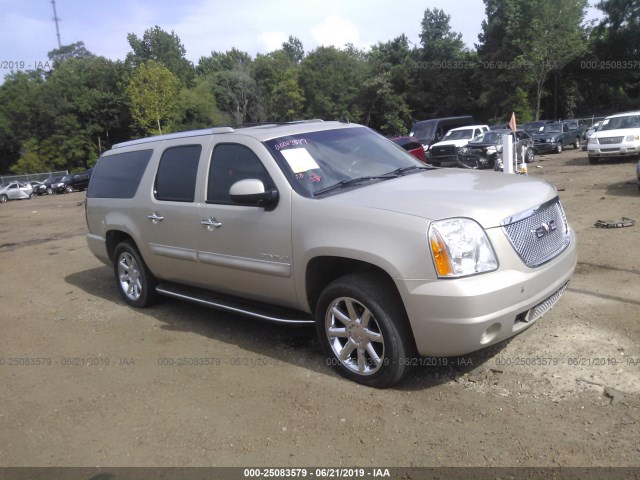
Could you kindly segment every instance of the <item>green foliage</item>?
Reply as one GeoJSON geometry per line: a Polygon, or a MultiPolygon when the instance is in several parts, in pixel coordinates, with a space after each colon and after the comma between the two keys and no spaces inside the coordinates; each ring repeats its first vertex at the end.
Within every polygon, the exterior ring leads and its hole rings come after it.
{"type": "Polygon", "coordinates": [[[47,171],[49,166],[46,161],[43,160],[37,152],[38,148],[36,139],[32,138],[25,142],[22,153],[18,161],[10,167],[10,172],[16,174],[27,174],[47,171]]]}
{"type": "Polygon", "coordinates": [[[149,61],[153,61],[163,65],[186,85],[190,85],[194,79],[195,71],[191,62],[185,58],[186,51],[179,38],[174,32],[168,33],[158,26],[145,31],[141,39],[132,33],[128,34],[127,39],[133,52],[128,53],[126,59],[127,64],[131,65],[134,69],[149,61]]]}
{"type": "Polygon", "coordinates": [[[161,64],[150,59],[138,67],[133,74],[130,81],[125,90],[130,100],[132,117],[140,129],[150,134],[160,134],[170,132],[172,120],[176,114],[180,82],[174,74],[161,64]]]}
{"type": "Polygon", "coordinates": [[[179,107],[177,113],[176,124],[180,130],[189,130],[205,128],[218,124],[228,123],[230,119],[224,115],[218,110],[214,93],[214,84],[210,77],[202,76],[196,78],[194,87],[190,88],[184,88],[180,91],[179,98],[179,107]]]}

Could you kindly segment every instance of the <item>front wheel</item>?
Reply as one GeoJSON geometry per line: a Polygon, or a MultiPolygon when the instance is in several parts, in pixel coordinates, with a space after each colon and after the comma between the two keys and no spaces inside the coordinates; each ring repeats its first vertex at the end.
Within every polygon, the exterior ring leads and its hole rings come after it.
{"type": "Polygon", "coordinates": [[[378,388],[390,387],[398,382],[407,374],[415,349],[414,342],[410,332],[408,320],[400,299],[392,283],[382,276],[369,276],[362,274],[349,274],[334,281],[321,293],[316,310],[316,327],[319,340],[328,358],[328,362],[341,375],[362,384],[378,388]]]}
{"type": "Polygon", "coordinates": [[[574,149],[578,149],[579,147],[580,141],[579,137],[576,137],[573,144],[574,149]]]}
{"type": "Polygon", "coordinates": [[[47,187],[46,191],[47,195],[52,195],[53,193],[53,189],[51,187],[47,187]]]}
{"type": "Polygon", "coordinates": [[[123,241],[116,247],[113,258],[113,265],[115,278],[121,294],[126,303],[134,307],[143,308],[151,305],[157,300],[157,293],[155,289],[157,281],[144,262],[138,251],[132,243],[128,241],[123,241]]]}
{"type": "Polygon", "coordinates": [[[563,151],[563,147],[562,142],[558,142],[558,143],[555,149],[555,152],[559,154],[560,153],[563,151]]]}
{"type": "Polygon", "coordinates": [[[534,150],[533,148],[528,148],[525,155],[525,163],[532,163],[534,160],[535,155],[534,150]]]}
{"type": "Polygon", "coordinates": [[[73,187],[69,185],[67,186],[66,186],[64,191],[67,193],[72,193],[73,191],[73,187]]]}
{"type": "Polygon", "coordinates": [[[0,203],[5,203],[9,200],[8,199],[7,195],[3,194],[4,195],[0,195],[0,203]]]}

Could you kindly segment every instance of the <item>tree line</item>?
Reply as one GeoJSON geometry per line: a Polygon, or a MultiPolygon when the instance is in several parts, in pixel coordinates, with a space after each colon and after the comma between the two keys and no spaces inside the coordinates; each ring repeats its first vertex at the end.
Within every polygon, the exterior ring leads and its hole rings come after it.
{"type": "Polygon", "coordinates": [[[124,61],[115,61],[90,53],[81,41],[49,52],[50,70],[19,71],[8,74],[0,88],[0,172],[31,173],[59,169],[81,170],[89,166],[114,143],[143,136],[229,124],[288,121],[305,118],[344,119],[370,126],[386,135],[405,135],[415,120],[470,113],[485,123],[505,123],[514,111],[520,123],[541,118],[587,117],[638,108],[640,89],[640,5],[637,0],[602,0],[596,5],[603,15],[599,22],[585,23],[587,0],[484,0],[486,16],[475,49],[466,48],[460,35],[450,27],[450,16],[438,9],[424,10],[419,45],[412,44],[404,34],[364,51],[348,44],[343,48],[319,47],[306,53],[300,40],[292,36],[277,50],[253,57],[235,48],[225,52],[213,51],[195,65],[186,58],[186,51],[177,34],[156,27],[146,30],[141,38],[132,33],[127,36],[130,49],[124,61]]]}

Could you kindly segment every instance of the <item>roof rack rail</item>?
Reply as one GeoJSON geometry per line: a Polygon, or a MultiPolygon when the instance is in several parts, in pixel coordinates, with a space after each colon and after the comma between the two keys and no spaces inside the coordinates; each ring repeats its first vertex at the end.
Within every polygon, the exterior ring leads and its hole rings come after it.
{"type": "Polygon", "coordinates": [[[218,127],[196,130],[172,133],[127,141],[116,144],[112,146],[112,149],[120,148],[140,144],[148,143],[156,141],[173,140],[173,139],[193,137],[206,135],[227,133],[231,133],[235,131],[232,127],[224,126],[222,127],[218,127]]]}
{"type": "Polygon", "coordinates": [[[147,143],[158,141],[163,141],[176,139],[216,134],[228,133],[232,133],[241,128],[251,128],[249,127],[266,128],[282,125],[309,123],[319,123],[325,121],[321,119],[309,119],[307,120],[301,120],[282,122],[251,123],[224,125],[204,129],[180,132],[160,135],[138,139],[118,143],[113,145],[112,149],[120,148],[147,143]]]}

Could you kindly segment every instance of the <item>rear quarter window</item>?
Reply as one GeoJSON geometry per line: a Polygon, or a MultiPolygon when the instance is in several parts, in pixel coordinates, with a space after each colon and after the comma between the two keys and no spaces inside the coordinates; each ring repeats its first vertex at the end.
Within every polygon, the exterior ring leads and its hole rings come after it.
{"type": "Polygon", "coordinates": [[[156,177],[155,188],[155,195],[158,200],[181,202],[193,202],[195,197],[195,192],[198,166],[202,147],[199,145],[187,145],[185,146],[172,147],[165,150],[160,160],[156,177]]]}
{"type": "Polygon", "coordinates": [[[136,194],[141,179],[145,171],[152,154],[153,150],[149,149],[104,156],[99,159],[93,172],[87,193],[87,197],[92,198],[133,198],[136,194]]]}

